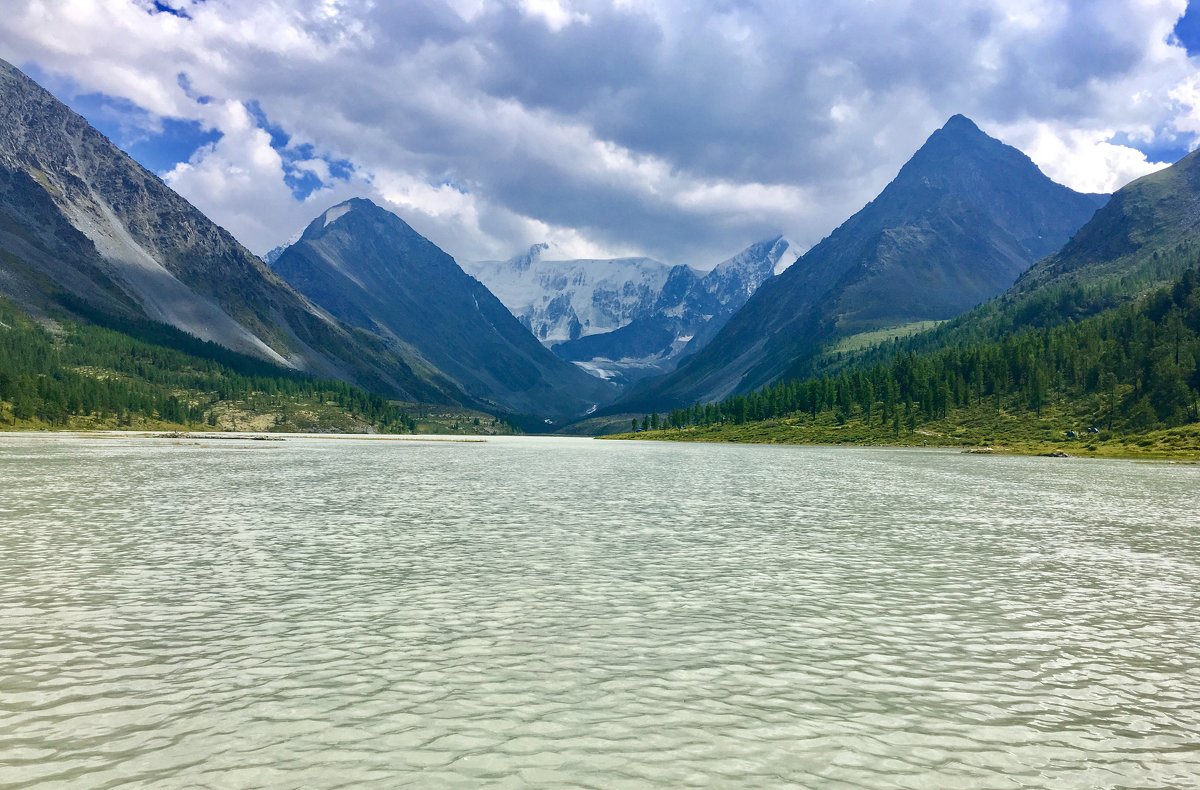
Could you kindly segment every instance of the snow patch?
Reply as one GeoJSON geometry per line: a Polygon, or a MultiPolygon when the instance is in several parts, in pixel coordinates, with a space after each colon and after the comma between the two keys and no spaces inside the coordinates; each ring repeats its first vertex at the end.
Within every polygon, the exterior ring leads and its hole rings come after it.
{"type": "Polygon", "coordinates": [[[786,248],[777,260],[773,271],[776,277],[791,266],[803,255],[795,245],[785,240],[786,248]]]}
{"type": "MultiPolygon", "coordinates": [[[[666,327],[674,336],[669,346],[647,357],[626,358],[624,353],[638,354],[642,349],[617,340],[603,347],[618,360],[598,357],[574,363],[592,375],[607,380],[627,381],[664,371],[697,336],[708,338],[712,333],[697,332],[717,316],[726,317],[738,309],[767,280],[792,264],[798,256],[788,242],[779,235],[756,243],[706,272],[690,265],[691,277],[684,270],[649,258],[546,260],[547,245],[541,243],[505,261],[460,262],[461,268],[485,285],[547,348],[588,336],[605,335],[644,318],[653,326],[666,327]]],[[[627,337],[641,337],[636,331],[627,337]]]]}
{"type": "Polygon", "coordinates": [[[351,211],[352,207],[348,201],[333,207],[327,210],[324,215],[324,222],[323,227],[327,227],[338,219],[351,211]]]}
{"type": "Polygon", "coordinates": [[[607,369],[601,365],[592,362],[580,361],[574,361],[574,364],[589,374],[606,381],[614,379],[617,375],[615,371],[607,369]]]}

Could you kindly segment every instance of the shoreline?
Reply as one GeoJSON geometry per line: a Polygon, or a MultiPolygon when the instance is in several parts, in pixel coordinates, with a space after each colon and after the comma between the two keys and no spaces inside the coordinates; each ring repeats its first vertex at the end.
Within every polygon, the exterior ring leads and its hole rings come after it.
{"type": "Polygon", "coordinates": [[[678,444],[705,444],[759,446],[788,446],[834,448],[929,450],[954,451],[963,455],[999,456],[1078,460],[1115,460],[1184,465],[1200,465],[1200,449],[1138,451],[1129,449],[1128,445],[1105,447],[1103,452],[1087,451],[1085,447],[1075,447],[1062,443],[1030,443],[1019,447],[1000,443],[985,445],[973,445],[938,443],[898,443],[802,441],[769,439],[759,441],[709,437],[681,437],[678,430],[664,432],[675,435],[657,436],[624,433],[593,437],[600,440],[617,441],[648,441],[678,444]]]}
{"type": "Polygon", "coordinates": [[[322,439],[432,443],[466,443],[470,444],[487,443],[488,438],[451,435],[439,435],[340,433],[286,433],[239,431],[174,431],[152,430],[38,430],[0,431],[0,442],[6,437],[51,437],[62,436],[78,438],[111,439],[143,439],[283,442],[290,439],[322,439]]]}
{"type": "MultiPolygon", "coordinates": [[[[598,436],[577,436],[537,435],[527,438],[564,438],[627,442],[644,442],[754,446],[807,447],[830,449],[872,449],[925,450],[957,453],[963,455],[985,455],[1073,460],[1115,460],[1183,465],[1200,465],[1200,449],[1136,451],[1124,444],[1090,452],[1083,447],[1071,447],[1065,443],[1030,443],[1017,446],[998,443],[987,445],[969,445],[932,442],[918,443],[881,443],[854,441],[806,441],[765,439],[760,441],[696,436],[679,436],[680,431],[658,432],[671,435],[631,434],[614,434],[598,436]]],[[[243,431],[206,431],[68,429],[64,430],[0,430],[0,444],[7,437],[21,438],[54,437],[107,440],[224,441],[256,442],[270,444],[292,440],[320,440],[398,442],[429,444],[487,444],[492,437],[446,434],[287,433],[243,431]]]]}

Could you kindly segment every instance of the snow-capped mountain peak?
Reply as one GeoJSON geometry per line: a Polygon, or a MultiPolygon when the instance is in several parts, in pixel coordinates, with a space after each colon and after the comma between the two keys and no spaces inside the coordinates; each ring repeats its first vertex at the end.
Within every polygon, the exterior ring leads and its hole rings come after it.
{"type": "Polygon", "coordinates": [[[685,265],[672,266],[649,258],[550,260],[551,247],[543,243],[504,261],[466,262],[461,267],[485,284],[539,340],[559,354],[601,377],[628,380],[670,369],[687,347],[689,353],[705,343],[781,264],[785,267],[795,260],[790,244],[780,236],[750,246],[706,273],[685,265]]]}
{"type": "Polygon", "coordinates": [[[704,277],[705,284],[710,293],[718,294],[723,304],[735,296],[748,298],[764,282],[790,265],[796,258],[791,244],[780,235],[756,243],[729,259],[721,263],[704,277]]]}
{"type": "Polygon", "coordinates": [[[296,232],[283,243],[273,248],[261,256],[262,260],[271,267],[284,251],[299,241],[304,232],[304,227],[296,232]]]}
{"type": "Polygon", "coordinates": [[[464,262],[461,267],[482,282],[547,346],[584,336],[611,331],[650,311],[671,270],[669,265],[647,258],[548,260],[545,256],[551,245],[537,243],[526,252],[503,261],[464,262]]]}

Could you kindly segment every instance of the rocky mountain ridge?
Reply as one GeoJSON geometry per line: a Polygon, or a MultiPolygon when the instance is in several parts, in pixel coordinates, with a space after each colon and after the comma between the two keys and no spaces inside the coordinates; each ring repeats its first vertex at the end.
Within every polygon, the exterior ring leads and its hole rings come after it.
{"type": "Polygon", "coordinates": [[[558,417],[582,413],[616,397],[616,388],[559,359],[540,344],[481,283],[464,273],[450,256],[412,229],[401,218],[366,199],[355,198],[323,211],[274,261],[273,270],[321,308],[351,326],[379,336],[430,364],[478,402],[503,411],[558,417]]]}
{"type": "Polygon", "coordinates": [[[805,254],[785,272],[759,289],[708,345],[669,374],[633,388],[613,409],[661,409],[698,401],[709,401],[757,388],[780,377],[803,375],[815,354],[840,338],[951,318],[1004,291],[1036,261],[1060,248],[1107,200],[1108,196],[1080,194],[1048,179],[1025,154],[986,135],[970,120],[957,114],[931,136],[880,195],[805,254]]]}

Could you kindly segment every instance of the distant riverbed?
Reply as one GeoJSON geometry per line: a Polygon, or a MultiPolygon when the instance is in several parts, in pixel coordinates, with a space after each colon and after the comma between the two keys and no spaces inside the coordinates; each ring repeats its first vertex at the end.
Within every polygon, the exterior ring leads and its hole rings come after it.
{"type": "Polygon", "coordinates": [[[483,441],[346,440],[0,434],[0,786],[419,787],[535,786],[642,787],[1055,787],[1196,786],[1200,780],[1200,466],[964,454],[955,451],[593,441],[588,439],[491,437],[483,441]]]}

